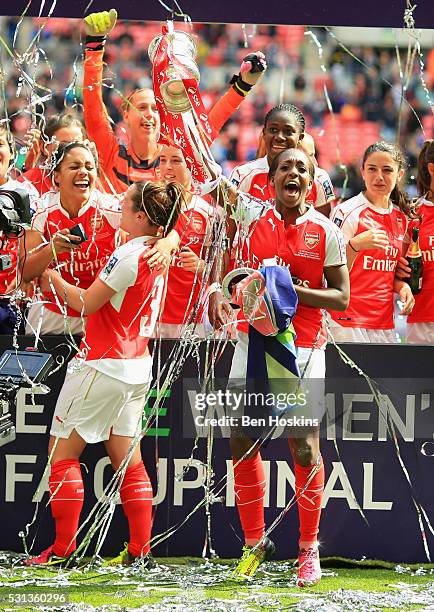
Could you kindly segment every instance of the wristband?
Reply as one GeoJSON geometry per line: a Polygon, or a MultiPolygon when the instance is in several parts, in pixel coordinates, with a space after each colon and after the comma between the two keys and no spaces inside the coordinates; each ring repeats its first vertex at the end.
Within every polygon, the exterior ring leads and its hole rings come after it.
{"type": "Polygon", "coordinates": [[[253,86],[249,84],[244,81],[243,80],[239,74],[233,76],[230,82],[231,85],[232,83],[233,88],[237,93],[243,97],[244,97],[249,93],[253,86]]]}
{"type": "Polygon", "coordinates": [[[215,282],[211,284],[208,289],[208,297],[209,297],[213,294],[219,291],[221,292],[222,290],[222,286],[220,283],[216,282],[215,282]]]}
{"type": "Polygon", "coordinates": [[[350,239],[348,243],[348,244],[353,251],[357,253],[360,251],[356,249],[352,246],[351,241],[350,239]]]}
{"type": "Polygon", "coordinates": [[[85,41],[85,49],[89,51],[99,51],[104,49],[106,40],[106,36],[91,36],[87,35],[85,41]]]}

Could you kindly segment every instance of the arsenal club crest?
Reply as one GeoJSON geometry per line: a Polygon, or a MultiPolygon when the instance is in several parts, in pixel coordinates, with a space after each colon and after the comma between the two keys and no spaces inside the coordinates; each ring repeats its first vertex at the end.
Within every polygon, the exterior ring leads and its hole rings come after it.
{"type": "Polygon", "coordinates": [[[310,249],[313,249],[319,244],[320,240],[320,236],[319,232],[314,232],[310,231],[312,232],[305,232],[304,235],[304,242],[306,246],[310,249]]]}
{"type": "Polygon", "coordinates": [[[92,231],[97,232],[101,229],[104,224],[104,219],[102,215],[97,211],[95,211],[95,213],[89,220],[92,231]]]}
{"type": "Polygon", "coordinates": [[[203,234],[205,230],[204,223],[204,221],[200,218],[196,217],[192,217],[189,221],[191,223],[191,227],[193,231],[197,234],[203,234]]]}

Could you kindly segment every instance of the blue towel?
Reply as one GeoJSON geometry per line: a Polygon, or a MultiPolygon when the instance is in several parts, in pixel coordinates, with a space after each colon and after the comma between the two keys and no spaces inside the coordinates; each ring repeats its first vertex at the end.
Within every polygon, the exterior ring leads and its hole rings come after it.
{"type": "MultiPolygon", "coordinates": [[[[259,269],[265,280],[266,289],[264,295],[271,318],[275,321],[278,332],[275,336],[264,336],[249,324],[249,342],[247,366],[247,391],[253,393],[263,393],[265,397],[295,393],[299,386],[299,380],[300,374],[296,359],[295,332],[292,321],[296,311],[298,300],[289,270],[283,266],[273,265],[259,269]]],[[[295,406],[288,402],[284,408],[280,402],[278,408],[276,404],[264,406],[267,412],[274,414],[282,414],[295,406]]]]}

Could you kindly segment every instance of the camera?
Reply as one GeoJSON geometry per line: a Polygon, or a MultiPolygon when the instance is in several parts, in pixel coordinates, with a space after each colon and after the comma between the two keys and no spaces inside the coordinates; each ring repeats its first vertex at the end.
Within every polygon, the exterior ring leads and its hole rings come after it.
{"type": "Polygon", "coordinates": [[[0,190],[0,229],[4,234],[12,236],[18,236],[22,230],[22,224],[30,224],[31,219],[29,194],[24,190],[20,189],[8,190],[0,190]]]}
{"type": "Polygon", "coordinates": [[[10,411],[12,404],[15,404],[17,392],[22,387],[29,387],[33,384],[42,382],[50,371],[54,362],[54,360],[51,354],[36,352],[32,350],[20,351],[6,350],[0,358],[0,447],[15,440],[16,434],[10,411]]]}

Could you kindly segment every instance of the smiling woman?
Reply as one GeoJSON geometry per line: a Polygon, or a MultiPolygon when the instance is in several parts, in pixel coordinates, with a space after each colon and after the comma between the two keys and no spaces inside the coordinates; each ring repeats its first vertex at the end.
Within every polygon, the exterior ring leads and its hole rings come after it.
{"type": "MultiPolygon", "coordinates": [[[[147,182],[130,186],[122,205],[121,227],[128,233],[128,241],[113,252],[108,262],[89,286],[83,289],[65,281],[58,272],[51,270],[44,273],[41,282],[46,291],[52,286],[76,311],[81,308],[87,316],[86,337],[82,342],[79,356],[68,371],[57,401],[52,423],[49,450],[51,469],[49,481],[51,509],[56,526],[54,544],[37,556],[26,560],[26,565],[54,565],[71,563],[76,547],[76,538],[83,501],[83,486],[79,458],[87,444],[103,441],[114,469],[118,470],[124,461],[124,471],[120,480],[120,496],[128,522],[130,535],[128,547],[112,562],[130,564],[140,558],[143,566],[151,567],[150,544],[152,521],[152,487],[141,456],[139,433],[142,429],[142,415],[152,377],[152,357],[147,346],[160,311],[164,292],[164,271],[150,268],[144,256],[150,250],[149,239],[171,229],[176,222],[183,195],[179,185],[147,182]]],[[[66,173],[70,190],[84,191],[88,188],[94,167],[88,156],[72,155],[66,154],[58,173],[62,184],[66,173]]]]}
{"type": "MultiPolygon", "coordinates": [[[[116,139],[111,121],[104,103],[102,94],[103,72],[103,59],[106,37],[116,25],[117,12],[113,8],[110,12],[92,13],[85,18],[86,36],[84,71],[83,96],[85,124],[89,137],[96,145],[99,155],[102,173],[101,179],[105,189],[110,192],[120,193],[126,190],[134,182],[158,179],[159,156],[161,147],[158,143],[160,123],[153,90],[149,89],[136,89],[125,98],[122,106],[123,118],[127,126],[129,141],[127,146],[116,139]]],[[[239,79],[215,104],[209,111],[209,121],[217,132],[237,109],[254,84],[260,79],[262,72],[252,72],[253,65],[250,60],[241,65],[239,79]],[[241,81],[242,87],[237,86],[241,81]]],[[[256,53],[258,61],[266,67],[264,56],[256,53]]]]}
{"type": "MultiPolygon", "coordinates": [[[[297,362],[303,377],[322,379],[325,375],[325,353],[326,337],[321,308],[344,310],[348,304],[349,286],[344,245],[340,230],[329,220],[313,208],[306,205],[305,199],[314,179],[314,166],[312,161],[302,150],[289,148],[273,156],[268,176],[269,183],[276,193],[275,201],[261,202],[242,195],[232,185],[228,196],[234,207],[233,218],[229,223],[229,232],[237,246],[233,263],[234,268],[262,268],[266,259],[273,258],[290,269],[299,302],[293,323],[296,332],[297,362]]],[[[237,504],[246,544],[236,572],[245,575],[252,575],[259,564],[273,553],[274,545],[265,535],[264,511],[265,475],[258,443],[243,428],[236,428],[231,433],[231,448],[234,466],[234,482],[237,504]]],[[[288,440],[295,467],[295,485],[297,497],[303,492],[298,502],[300,525],[298,585],[303,586],[319,582],[321,575],[317,539],[321,509],[321,498],[324,485],[324,470],[319,447],[319,428],[291,429],[288,440]]],[[[242,384],[246,389],[250,338],[246,322],[240,320],[237,327],[239,338],[234,354],[228,385],[242,384]]],[[[217,285],[217,289],[210,297],[209,316],[216,329],[226,325],[233,319],[230,306],[217,285]]],[[[275,139],[271,133],[268,143],[280,143],[284,141],[283,135],[275,139]]],[[[213,279],[221,283],[225,270],[221,270],[221,277],[213,279]]],[[[311,404],[313,409],[323,410],[323,406],[311,404]]]]}
{"type": "Polygon", "coordinates": [[[274,189],[269,180],[269,168],[274,158],[281,152],[289,148],[299,148],[305,151],[312,160],[315,166],[314,178],[305,199],[306,203],[316,206],[324,215],[329,216],[330,204],[334,198],[333,188],[330,177],[326,171],[318,166],[315,155],[315,144],[311,135],[305,132],[305,117],[297,107],[283,102],[270,110],[265,117],[263,128],[260,135],[257,155],[257,159],[237,167],[232,172],[230,179],[244,192],[264,201],[274,198],[275,194],[274,189]]]}
{"type": "Polygon", "coordinates": [[[394,329],[394,292],[398,293],[402,304],[402,314],[410,314],[414,305],[414,298],[408,284],[396,277],[397,262],[403,254],[403,247],[410,211],[408,198],[399,186],[405,167],[405,160],[398,146],[384,142],[378,142],[369,146],[364,153],[361,172],[366,187],[365,191],[338,206],[333,212],[334,223],[342,229],[347,245],[348,266],[350,270],[351,296],[349,307],[343,312],[331,311],[333,337],[338,342],[366,342],[395,343],[397,339],[394,329]]]}
{"type": "Polygon", "coordinates": [[[31,129],[27,134],[29,145],[29,149],[24,166],[26,170],[19,180],[28,180],[33,184],[41,195],[53,189],[52,177],[50,173],[47,169],[51,163],[51,156],[55,151],[59,144],[71,142],[82,142],[86,137],[84,127],[80,120],[69,112],[51,117],[47,122],[42,135],[38,130],[31,129]],[[38,165],[35,165],[38,161],[40,154],[42,157],[38,165]]]}
{"type": "Polygon", "coordinates": [[[271,163],[276,156],[284,150],[297,147],[299,141],[303,138],[305,126],[305,119],[300,110],[291,104],[280,104],[269,111],[265,118],[262,133],[262,139],[266,154],[265,156],[235,168],[229,179],[242,191],[260,199],[266,201],[274,197],[274,188],[270,183],[268,174],[271,163]]]}
{"type": "MultiPolygon", "coordinates": [[[[119,200],[112,196],[102,193],[95,188],[97,176],[96,162],[92,152],[85,144],[75,142],[59,146],[53,157],[53,181],[59,190],[46,193],[39,201],[32,222],[31,231],[27,232],[26,241],[28,253],[24,266],[23,275],[26,281],[38,277],[48,266],[57,267],[66,281],[85,289],[90,286],[116,246],[120,219],[119,200]],[[70,232],[78,223],[82,226],[85,235],[84,240],[70,232]]],[[[47,289],[42,296],[44,303],[38,301],[33,303],[29,311],[26,331],[32,335],[41,323],[41,333],[79,333],[83,331],[83,319],[78,311],[65,306],[68,317],[65,319],[51,291],[47,289]]]]}
{"type": "Polygon", "coordinates": [[[160,159],[160,171],[162,179],[168,182],[175,181],[182,185],[185,191],[185,197],[179,219],[178,227],[181,238],[179,247],[171,261],[165,304],[161,319],[160,332],[165,337],[180,337],[183,330],[183,324],[195,322],[195,334],[205,335],[205,327],[199,322],[203,316],[204,284],[207,280],[206,263],[212,240],[213,223],[217,221],[219,215],[216,207],[211,205],[198,195],[194,193],[191,175],[180,149],[166,145],[162,147],[160,159]]]}

